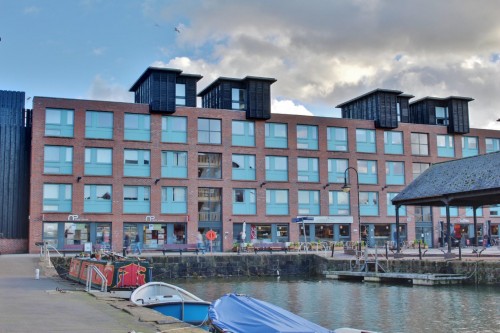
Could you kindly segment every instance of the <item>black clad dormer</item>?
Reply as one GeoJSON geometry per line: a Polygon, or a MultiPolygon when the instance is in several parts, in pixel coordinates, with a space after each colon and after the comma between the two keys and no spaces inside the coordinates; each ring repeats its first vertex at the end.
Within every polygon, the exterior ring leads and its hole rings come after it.
{"type": "Polygon", "coordinates": [[[243,79],[239,79],[220,77],[204,89],[198,94],[202,99],[202,107],[207,108],[212,108],[227,109],[241,111],[246,111],[246,119],[261,119],[266,120],[271,118],[271,99],[270,86],[277,80],[272,78],[256,77],[248,76],[243,79]]]}
{"type": "Polygon", "coordinates": [[[381,89],[377,89],[340,104],[336,108],[341,108],[342,118],[355,119],[374,120],[376,128],[386,128],[390,129],[398,127],[398,122],[408,122],[409,118],[408,104],[409,99],[413,97],[412,95],[407,95],[402,92],[397,90],[381,89]]]}
{"type": "Polygon", "coordinates": [[[201,75],[183,74],[181,70],[175,69],[149,67],[134,84],[129,90],[135,94],[135,103],[149,104],[151,112],[170,113],[174,113],[176,106],[183,106],[196,107],[196,103],[197,91],[196,84],[202,77],[201,75]]]}
{"type": "Polygon", "coordinates": [[[411,103],[410,104],[410,117],[412,123],[435,125],[447,126],[447,132],[451,134],[464,134],[469,133],[470,129],[469,124],[468,102],[475,100],[468,97],[451,96],[447,98],[426,97],[411,103]]]}

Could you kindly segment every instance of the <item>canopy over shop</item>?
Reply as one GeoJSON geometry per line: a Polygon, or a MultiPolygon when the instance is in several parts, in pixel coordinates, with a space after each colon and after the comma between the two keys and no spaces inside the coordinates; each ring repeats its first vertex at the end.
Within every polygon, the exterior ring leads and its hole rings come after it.
{"type": "MultiPolygon", "coordinates": [[[[450,230],[450,206],[473,206],[474,231],[477,225],[476,208],[488,205],[500,204],[500,151],[488,154],[444,162],[434,164],[423,173],[391,200],[396,207],[396,231],[397,250],[399,254],[399,209],[402,205],[437,206],[446,207],[446,218],[447,230],[450,230]]],[[[447,233],[448,254],[451,254],[451,240],[450,232],[447,233]]],[[[477,246],[477,237],[475,237],[475,246],[477,246]]]]}

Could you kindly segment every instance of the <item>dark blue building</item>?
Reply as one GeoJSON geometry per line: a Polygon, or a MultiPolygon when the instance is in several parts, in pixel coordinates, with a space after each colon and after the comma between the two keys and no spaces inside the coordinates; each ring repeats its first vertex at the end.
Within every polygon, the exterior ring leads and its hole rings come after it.
{"type": "Polygon", "coordinates": [[[31,138],[31,110],[25,110],[25,92],[6,91],[0,90],[0,253],[15,253],[27,251],[29,215],[29,193],[31,138]]]}

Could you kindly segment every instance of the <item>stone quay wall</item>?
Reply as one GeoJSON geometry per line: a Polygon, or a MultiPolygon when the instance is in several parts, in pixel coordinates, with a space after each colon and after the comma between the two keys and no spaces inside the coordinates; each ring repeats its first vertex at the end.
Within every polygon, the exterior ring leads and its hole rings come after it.
{"type": "MultiPolygon", "coordinates": [[[[210,278],[214,277],[263,276],[310,276],[321,277],[325,271],[341,271],[350,270],[355,260],[333,259],[314,254],[262,254],[255,255],[208,255],[156,256],[145,258],[153,265],[153,280],[161,280],[181,278],[210,278]]],[[[381,266],[389,272],[411,273],[456,274],[462,274],[472,277],[464,283],[472,284],[500,284],[500,260],[478,260],[462,261],[454,260],[450,261],[425,259],[427,260],[380,260],[381,266]]],[[[69,269],[70,258],[59,257],[51,259],[59,274],[63,276],[69,269]]]]}

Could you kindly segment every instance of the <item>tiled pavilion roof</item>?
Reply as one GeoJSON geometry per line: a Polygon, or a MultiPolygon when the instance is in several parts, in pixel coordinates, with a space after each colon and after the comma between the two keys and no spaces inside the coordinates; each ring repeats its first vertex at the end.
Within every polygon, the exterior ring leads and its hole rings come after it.
{"type": "Polygon", "coordinates": [[[444,206],[447,200],[450,206],[471,206],[478,207],[495,204],[500,204],[500,152],[495,152],[487,154],[444,162],[434,164],[412,182],[391,201],[395,205],[412,205],[435,206],[444,206]]]}

